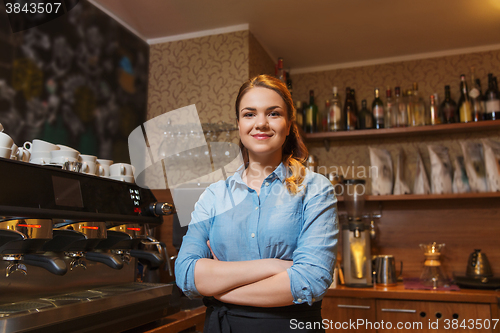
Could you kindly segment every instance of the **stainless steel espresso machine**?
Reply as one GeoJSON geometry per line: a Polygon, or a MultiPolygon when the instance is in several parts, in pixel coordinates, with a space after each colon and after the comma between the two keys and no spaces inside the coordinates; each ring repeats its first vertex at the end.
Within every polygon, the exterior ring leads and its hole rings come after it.
{"type": "Polygon", "coordinates": [[[344,273],[345,285],[351,287],[372,287],[372,267],[370,243],[370,225],[363,222],[363,213],[365,201],[365,181],[358,179],[344,179],[344,201],[347,212],[347,220],[342,223],[342,258],[344,273]]]}
{"type": "Polygon", "coordinates": [[[0,332],[119,332],[152,322],[179,310],[178,302],[179,294],[174,284],[142,282],[145,269],[154,270],[165,264],[171,270],[164,245],[146,231],[162,223],[162,215],[173,214],[173,206],[167,203],[158,203],[150,190],[140,188],[133,184],[65,170],[52,166],[42,166],[0,158],[0,332]],[[144,268],[140,273],[138,267],[144,268]]]}

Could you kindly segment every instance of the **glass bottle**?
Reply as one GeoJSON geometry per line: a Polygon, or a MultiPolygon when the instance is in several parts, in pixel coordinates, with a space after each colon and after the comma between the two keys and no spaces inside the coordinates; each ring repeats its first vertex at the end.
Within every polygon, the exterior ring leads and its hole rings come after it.
{"type": "Polygon", "coordinates": [[[384,127],[384,105],[381,99],[380,98],[379,92],[379,88],[375,88],[374,93],[375,97],[372,103],[372,112],[374,120],[374,125],[373,127],[377,129],[383,129],[384,127]]]}
{"type": "Polygon", "coordinates": [[[397,108],[397,126],[400,127],[404,127],[408,126],[407,112],[406,105],[406,104],[402,95],[401,97],[401,91],[399,86],[395,88],[395,100],[394,102],[397,108]]]}
{"type": "Polygon", "coordinates": [[[496,120],[500,119],[500,102],[497,88],[493,79],[493,74],[489,72],[488,77],[488,90],[485,92],[486,110],[484,117],[485,120],[496,120]]]}
{"type": "Polygon", "coordinates": [[[422,98],[419,94],[418,87],[418,83],[414,81],[413,86],[412,96],[413,102],[413,106],[411,122],[411,126],[421,126],[426,125],[425,118],[426,120],[426,108],[425,103],[422,98]]]}
{"type": "Polygon", "coordinates": [[[413,113],[414,105],[413,96],[413,92],[411,89],[407,89],[404,98],[406,105],[406,109],[408,122],[408,126],[413,126],[413,113]]]}
{"type": "Polygon", "coordinates": [[[297,101],[296,104],[296,118],[295,116],[297,126],[301,128],[303,128],[303,118],[302,107],[302,103],[301,101],[297,101]]]}
{"type": "Polygon", "coordinates": [[[308,133],[313,133],[317,131],[318,126],[317,121],[318,115],[318,109],[314,102],[314,91],[310,89],[310,97],[309,104],[306,110],[306,115],[305,132],[308,133]]]}
{"type": "Polygon", "coordinates": [[[328,131],[340,131],[344,129],[344,122],[341,102],[337,92],[337,88],[335,85],[333,88],[333,97],[331,101],[329,110],[328,115],[328,131]]]}
{"type": "Polygon", "coordinates": [[[281,81],[286,84],[286,75],[284,71],[283,62],[283,58],[278,58],[278,65],[277,78],[281,81]]]}
{"type": "Polygon", "coordinates": [[[450,86],[446,84],[445,89],[445,98],[440,107],[443,117],[444,123],[454,123],[458,122],[457,111],[457,106],[455,102],[451,99],[450,86]]]}
{"type": "Polygon", "coordinates": [[[325,102],[325,107],[322,112],[321,117],[320,127],[320,131],[324,132],[328,131],[328,120],[330,105],[330,100],[327,99],[325,102]]]}
{"type": "Polygon", "coordinates": [[[397,117],[398,113],[397,109],[397,105],[392,97],[392,91],[390,87],[388,87],[386,91],[386,99],[384,111],[384,124],[385,128],[388,128],[397,127],[397,117]]]}
{"type": "Polygon", "coordinates": [[[479,79],[475,79],[475,71],[474,67],[471,67],[471,88],[469,92],[469,96],[471,100],[473,119],[475,122],[483,120],[484,112],[484,104],[482,91],[480,81],[479,79]]]}
{"type": "Polygon", "coordinates": [[[465,123],[473,121],[473,117],[472,106],[467,85],[464,73],[460,77],[461,80],[460,87],[461,94],[459,99],[458,106],[459,114],[460,118],[460,122],[465,123]]]}
{"type": "Polygon", "coordinates": [[[353,106],[354,114],[357,116],[359,110],[357,106],[357,102],[355,93],[355,89],[351,89],[351,99],[353,106]]]}
{"type": "Polygon", "coordinates": [[[372,113],[368,110],[367,106],[367,102],[364,98],[361,103],[361,109],[358,114],[357,121],[357,128],[360,129],[371,129],[373,128],[374,120],[372,113]]]}
{"type": "Polygon", "coordinates": [[[344,109],[345,127],[346,130],[352,130],[356,129],[356,125],[357,119],[352,100],[352,94],[351,90],[348,86],[346,89],[346,97],[344,105],[344,109]]]}
{"type": "Polygon", "coordinates": [[[435,95],[430,95],[429,112],[430,110],[430,124],[433,125],[437,125],[442,123],[442,115],[440,111],[440,109],[436,100],[435,95]]]}

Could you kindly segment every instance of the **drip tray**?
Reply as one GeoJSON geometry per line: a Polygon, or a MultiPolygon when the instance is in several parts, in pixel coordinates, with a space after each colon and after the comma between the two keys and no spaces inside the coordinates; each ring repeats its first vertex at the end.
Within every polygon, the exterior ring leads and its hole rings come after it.
{"type": "MultiPolygon", "coordinates": [[[[140,315],[140,307],[136,305],[142,303],[156,306],[159,311],[168,307],[173,288],[173,284],[135,283],[101,287],[79,292],[50,296],[32,300],[6,304],[0,304],[0,326],[3,332],[26,332],[50,328],[50,332],[69,332],[76,327],[73,321],[82,326],[81,331],[94,331],[91,325],[100,325],[101,320],[113,321],[121,318],[112,318],[111,312],[122,318],[129,308],[133,310],[134,315],[140,315]],[[85,320],[76,320],[81,317],[85,317],[85,320]],[[63,328],[69,325],[69,331],[63,328]]],[[[148,307],[141,307],[146,311],[148,307]]]]}

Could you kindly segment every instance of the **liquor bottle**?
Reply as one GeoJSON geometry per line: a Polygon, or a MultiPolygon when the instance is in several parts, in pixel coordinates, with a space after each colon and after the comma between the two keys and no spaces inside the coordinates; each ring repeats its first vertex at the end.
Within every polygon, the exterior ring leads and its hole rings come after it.
{"type": "Polygon", "coordinates": [[[442,103],[440,107],[443,117],[444,123],[454,123],[458,122],[457,110],[457,106],[455,102],[451,99],[450,86],[446,84],[445,89],[445,99],[442,103]]]}
{"type": "Polygon", "coordinates": [[[318,129],[318,125],[317,121],[318,115],[318,109],[314,101],[314,91],[310,89],[310,97],[309,104],[306,111],[306,122],[305,126],[306,130],[305,129],[306,133],[313,133],[317,131],[318,129]]]}
{"type": "Polygon", "coordinates": [[[321,114],[320,121],[321,119],[320,126],[320,130],[318,131],[324,132],[328,131],[328,121],[330,105],[330,101],[328,98],[325,102],[325,106],[321,113],[321,114]]]}
{"type": "Polygon", "coordinates": [[[419,94],[418,88],[418,84],[419,83],[415,82],[413,83],[412,100],[413,100],[412,117],[410,120],[411,126],[421,126],[426,125],[426,108],[425,103],[419,94]]]}
{"type": "Polygon", "coordinates": [[[283,66],[283,58],[278,58],[278,67],[277,78],[281,81],[286,84],[286,75],[283,66]]]}
{"type": "Polygon", "coordinates": [[[374,120],[372,113],[368,110],[367,106],[367,102],[364,98],[361,103],[361,109],[358,114],[357,121],[358,129],[371,129],[373,128],[374,120]]]}
{"type": "Polygon", "coordinates": [[[301,101],[297,101],[296,104],[296,118],[295,116],[297,126],[301,128],[303,128],[303,118],[302,107],[302,103],[301,101]]]}
{"type": "Polygon", "coordinates": [[[372,103],[372,112],[374,119],[374,125],[373,127],[377,129],[383,129],[384,127],[384,105],[379,95],[379,89],[377,88],[376,87],[374,93],[375,97],[372,103]]]}
{"type": "Polygon", "coordinates": [[[430,95],[429,111],[430,115],[430,124],[433,125],[437,125],[442,123],[442,115],[436,99],[435,95],[430,95]]]}
{"type": "Polygon", "coordinates": [[[388,128],[397,127],[398,110],[395,101],[392,97],[392,92],[390,87],[388,87],[386,91],[386,99],[384,111],[384,124],[385,128],[388,128]]]}
{"type": "Polygon", "coordinates": [[[346,89],[346,97],[344,105],[344,113],[343,111],[345,122],[345,129],[348,130],[352,130],[356,129],[356,124],[357,120],[356,115],[354,108],[354,104],[352,101],[352,94],[351,90],[348,86],[346,89]]]}
{"type": "Polygon", "coordinates": [[[333,88],[333,97],[330,103],[330,107],[329,109],[327,122],[329,131],[340,131],[344,129],[344,119],[343,115],[341,102],[337,92],[337,88],[335,85],[333,88]]]}
{"type": "Polygon", "coordinates": [[[408,127],[407,107],[405,102],[403,96],[401,96],[401,91],[399,86],[398,86],[396,87],[395,88],[395,100],[394,102],[397,108],[397,126],[400,127],[408,127]]]}
{"type": "Polygon", "coordinates": [[[493,74],[489,73],[488,76],[488,90],[485,92],[486,110],[484,117],[485,120],[496,120],[500,119],[500,102],[498,94],[498,89],[495,84],[495,82],[493,78],[493,74]]]}
{"type": "Polygon", "coordinates": [[[475,122],[483,120],[484,114],[484,101],[480,81],[479,79],[475,79],[475,68],[471,66],[471,87],[469,92],[469,96],[471,100],[473,119],[475,122]]]}
{"type": "Polygon", "coordinates": [[[465,123],[473,121],[472,103],[470,98],[468,89],[464,73],[460,77],[461,80],[460,87],[461,94],[459,99],[458,106],[459,114],[460,118],[460,122],[465,123]]]}

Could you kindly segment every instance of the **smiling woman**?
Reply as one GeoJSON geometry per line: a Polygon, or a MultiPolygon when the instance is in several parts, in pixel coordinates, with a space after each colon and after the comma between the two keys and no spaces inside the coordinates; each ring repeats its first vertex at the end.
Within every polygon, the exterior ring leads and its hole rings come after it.
{"type": "Polygon", "coordinates": [[[211,185],[202,195],[196,205],[176,262],[176,282],[188,297],[203,296],[207,309],[204,332],[322,332],[321,300],[331,283],[338,237],[338,219],[333,185],[324,177],[305,169],[302,163],[307,156],[307,151],[298,134],[293,117],[293,101],[287,88],[278,80],[270,76],[262,75],[246,81],[240,89],[235,105],[244,163],[232,177],[211,185]],[[291,323],[304,323],[302,331],[291,323]]]}

